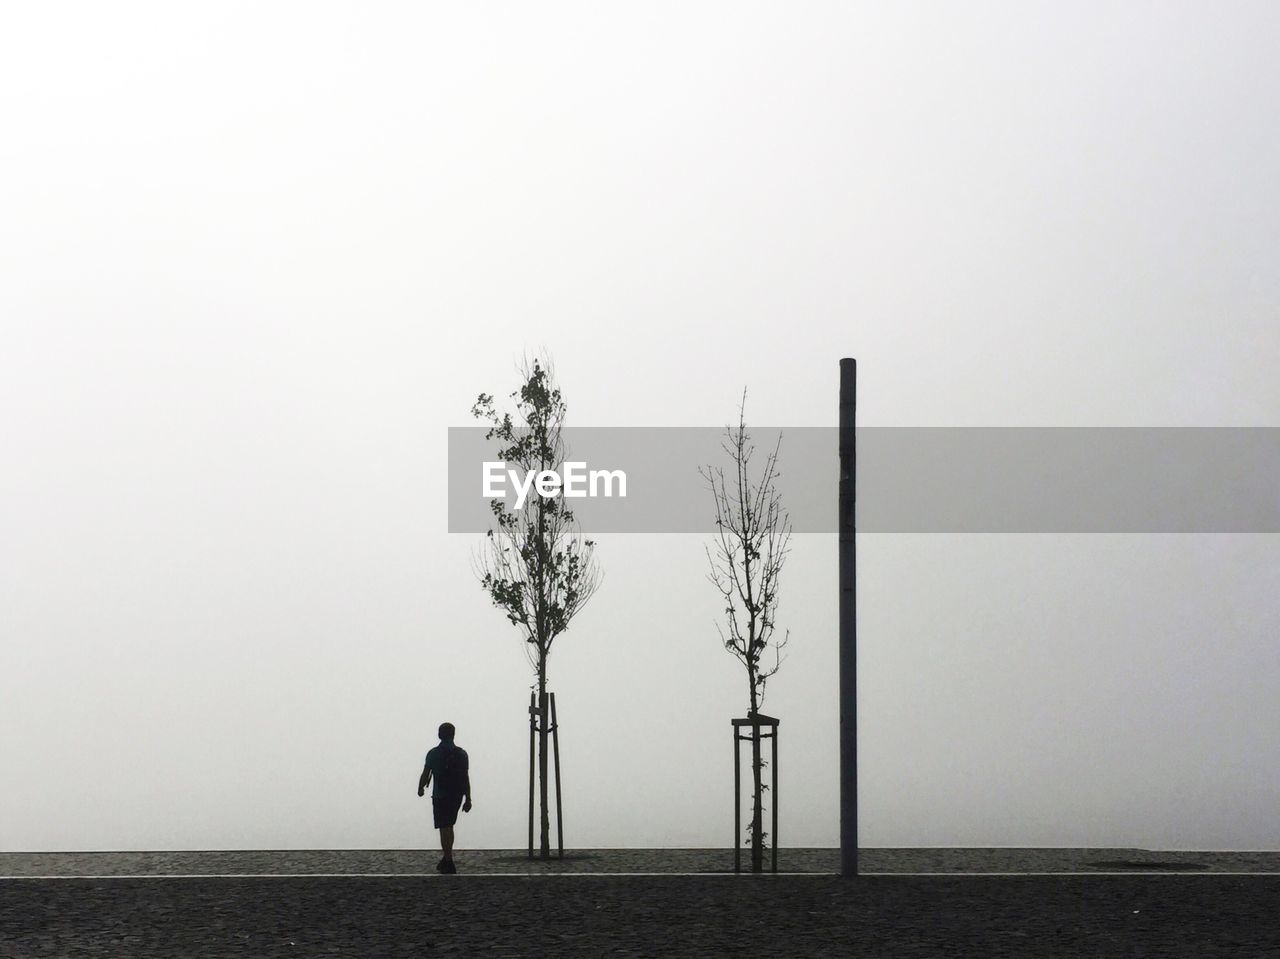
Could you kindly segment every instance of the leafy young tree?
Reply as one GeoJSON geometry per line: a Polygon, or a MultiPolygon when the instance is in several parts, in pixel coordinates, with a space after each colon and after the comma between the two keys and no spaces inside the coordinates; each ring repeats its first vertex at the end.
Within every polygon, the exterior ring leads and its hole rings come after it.
{"type": "MultiPolygon", "coordinates": [[[[759,714],[768,680],[779,670],[790,632],[778,639],[774,632],[780,574],[789,548],[791,525],[776,485],[781,437],[765,458],[759,479],[753,478],[751,464],[755,449],[745,425],[745,389],[737,427],[726,427],[722,448],[730,459],[730,469],[706,467],[700,471],[713,496],[717,539],[706,549],[711,572],[707,575],[724,600],[724,622],[716,625],[724,646],[743,665],[749,693],[749,717],[759,714]],[[772,651],[772,664],[766,657],[772,651]]],[[[752,729],[752,816],[749,824],[753,871],[763,871],[764,834],[762,827],[763,794],[761,745],[758,727],[752,729]]]]}
{"type": "MultiPolygon", "coordinates": [[[[519,509],[509,507],[503,499],[491,500],[495,526],[490,529],[476,564],[478,577],[493,605],[503,611],[508,621],[520,630],[536,678],[538,715],[546,718],[547,666],[553,643],[596,591],[600,577],[594,558],[594,543],[582,537],[562,496],[546,497],[531,493],[519,509]]],[[[497,411],[492,394],[480,394],[472,409],[473,416],[490,424],[485,438],[499,441],[498,457],[510,467],[533,473],[559,469],[567,456],[562,434],[567,409],[549,362],[536,359],[521,365],[522,386],[509,396],[514,401],[515,413],[497,411]]],[[[550,857],[550,834],[548,800],[548,731],[543,721],[538,735],[538,756],[541,857],[550,857]]]]}

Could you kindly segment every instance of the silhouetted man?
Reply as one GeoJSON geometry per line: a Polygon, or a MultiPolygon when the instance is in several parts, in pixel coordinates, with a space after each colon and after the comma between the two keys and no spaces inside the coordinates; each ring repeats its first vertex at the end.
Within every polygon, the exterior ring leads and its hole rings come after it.
{"type": "Polygon", "coordinates": [[[469,777],[469,758],[466,751],[454,744],[455,726],[446,722],[438,728],[440,743],[426,754],[424,768],[419,781],[418,796],[423,797],[426,786],[434,781],[432,796],[434,826],[440,831],[443,856],[436,868],[441,873],[457,873],[453,858],[454,829],[460,805],[463,812],[469,812],[472,807],[469,777]]]}

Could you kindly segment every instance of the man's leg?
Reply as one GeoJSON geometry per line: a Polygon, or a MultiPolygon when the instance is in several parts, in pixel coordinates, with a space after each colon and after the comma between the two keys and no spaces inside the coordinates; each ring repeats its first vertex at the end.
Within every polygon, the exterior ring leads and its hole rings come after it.
{"type": "Polygon", "coordinates": [[[452,861],[452,853],[454,841],[454,828],[451,826],[440,828],[441,846],[443,854],[443,859],[447,862],[452,861]]]}

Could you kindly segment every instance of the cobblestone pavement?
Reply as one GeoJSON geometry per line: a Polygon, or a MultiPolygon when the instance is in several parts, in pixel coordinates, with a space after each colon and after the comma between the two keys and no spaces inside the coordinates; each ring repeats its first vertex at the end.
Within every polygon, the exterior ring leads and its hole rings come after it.
{"type": "MultiPolygon", "coordinates": [[[[0,853],[1,877],[304,875],[433,875],[438,850],[221,851],[102,853],[0,853]]],[[[872,848],[859,851],[861,873],[1085,873],[1153,871],[1280,873],[1280,852],[1160,851],[1133,849],[872,848]]],[[[456,853],[460,869],[466,874],[497,874],[722,873],[734,870],[732,849],[600,849],[567,851],[564,859],[529,860],[525,850],[460,850],[456,853]]],[[[787,873],[836,873],[840,867],[838,849],[779,849],[779,871],[787,873]]],[[[743,862],[748,869],[749,858],[744,851],[743,862]]]]}
{"type": "Polygon", "coordinates": [[[444,877],[323,877],[204,879],[23,879],[0,882],[0,957],[11,959],[102,957],[314,957],[549,956],[554,957],[899,956],[1061,957],[1182,956],[1247,958],[1280,955],[1280,877],[1212,875],[862,877],[849,880],[827,875],[773,876],[503,876],[474,874],[444,877]]]}

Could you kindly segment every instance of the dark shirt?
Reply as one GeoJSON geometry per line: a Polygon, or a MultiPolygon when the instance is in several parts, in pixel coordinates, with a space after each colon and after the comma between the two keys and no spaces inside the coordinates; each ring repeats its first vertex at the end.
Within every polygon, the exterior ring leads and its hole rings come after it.
{"type": "Polygon", "coordinates": [[[432,798],[458,798],[469,792],[469,757],[465,750],[448,741],[442,741],[439,745],[433,748],[426,754],[425,765],[432,775],[432,798]]]}

